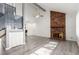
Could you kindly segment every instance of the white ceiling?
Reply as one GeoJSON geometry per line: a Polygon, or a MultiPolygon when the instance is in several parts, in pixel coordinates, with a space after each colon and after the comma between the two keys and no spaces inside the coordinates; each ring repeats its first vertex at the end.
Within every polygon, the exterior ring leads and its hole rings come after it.
{"type": "Polygon", "coordinates": [[[79,10],[79,3],[38,3],[38,5],[39,5],[45,9],[51,11],[52,10],[53,11],[57,11],[65,13],[77,13],[79,10]]]}

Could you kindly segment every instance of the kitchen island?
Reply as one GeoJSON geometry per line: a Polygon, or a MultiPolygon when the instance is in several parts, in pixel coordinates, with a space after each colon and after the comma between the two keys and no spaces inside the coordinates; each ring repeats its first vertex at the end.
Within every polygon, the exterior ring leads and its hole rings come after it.
{"type": "Polygon", "coordinates": [[[5,49],[9,49],[13,47],[14,47],[25,44],[24,35],[24,33],[22,29],[14,29],[6,31],[8,32],[7,35],[7,48],[5,49]]]}

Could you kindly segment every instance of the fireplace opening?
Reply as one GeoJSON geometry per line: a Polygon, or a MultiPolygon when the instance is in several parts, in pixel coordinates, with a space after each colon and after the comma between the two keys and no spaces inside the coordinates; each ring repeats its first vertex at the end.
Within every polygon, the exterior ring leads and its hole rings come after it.
{"type": "Polygon", "coordinates": [[[57,33],[53,33],[53,38],[59,39],[57,38],[62,39],[64,38],[63,34],[64,36],[63,32],[59,32],[57,33]]]}

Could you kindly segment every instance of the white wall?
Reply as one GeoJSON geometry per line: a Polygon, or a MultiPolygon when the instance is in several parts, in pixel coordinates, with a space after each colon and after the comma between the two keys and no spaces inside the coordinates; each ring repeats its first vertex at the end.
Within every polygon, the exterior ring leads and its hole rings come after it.
{"type": "Polygon", "coordinates": [[[35,18],[33,16],[33,12],[35,12],[35,9],[32,5],[28,4],[23,4],[25,5],[24,8],[24,18],[26,26],[26,28],[28,31],[27,35],[28,34],[29,35],[33,35],[34,29],[35,29],[37,28],[33,28],[37,26],[33,24],[37,24],[33,21],[35,21],[35,18]]]}
{"type": "Polygon", "coordinates": [[[76,35],[76,13],[68,13],[70,14],[66,14],[66,40],[71,40],[76,41],[77,40],[76,35]]]}
{"type": "Polygon", "coordinates": [[[24,18],[26,21],[26,28],[28,31],[27,35],[35,35],[39,36],[50,37],[50,25],[49,27],[50,23],[50,17],[48,16],[50,16],[49,12],[44,12],[39,9],[40,12],[44,14],[44,17],[39,18],[35,18],[34,16],[37,11],[37,9],[31,4],[25,4],[25,8],[24,11],[25,9],[24,14],[24,18]]]}
{"type": "Polygon", "coordinates": [[[36,28],[37,32],[35,34],[35,35],[47,37],[50,37],[50,12],[47,12],[43,15],[45,16],[37,20],[37,30],[36,28]]]}

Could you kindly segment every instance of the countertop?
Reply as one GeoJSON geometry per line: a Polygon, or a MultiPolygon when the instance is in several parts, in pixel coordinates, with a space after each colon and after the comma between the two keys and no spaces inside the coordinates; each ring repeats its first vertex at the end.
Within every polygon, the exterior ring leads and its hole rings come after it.
{"type": "Polygon", "coordinates": [[[12,29],[8,31],[12,32],[22,32],[24,30],[22,29],[12,29]]]}

